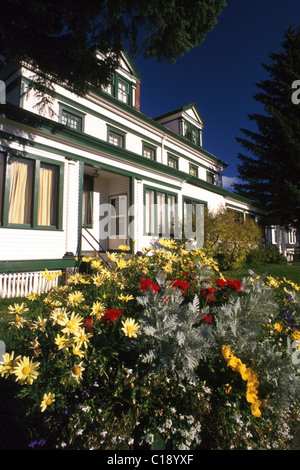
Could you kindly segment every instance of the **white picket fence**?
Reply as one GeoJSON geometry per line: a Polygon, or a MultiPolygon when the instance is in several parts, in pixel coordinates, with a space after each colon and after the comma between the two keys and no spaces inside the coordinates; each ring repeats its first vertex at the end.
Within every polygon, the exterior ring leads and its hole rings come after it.
{"type": "Polygon", "coordinates": [[[45,279],[42,275],[40,271],[34,271],[32,272],[8,273],[0,273],[0,298],[24,297],[30,294],[34,293],[39,294],[49,291],[52,287],[57,285],[59,281],[59,277],[52,281],[45,279]]]}

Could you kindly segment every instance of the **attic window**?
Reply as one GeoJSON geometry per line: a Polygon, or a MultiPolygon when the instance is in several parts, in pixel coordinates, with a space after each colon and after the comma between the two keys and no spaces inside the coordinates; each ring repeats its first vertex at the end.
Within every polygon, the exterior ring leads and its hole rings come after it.
{"type": "Polygon", "coordinates": [[[194,144],[198,146],[201,146],[201,138],[200,129],[199,129],[191,124],[190,122],[183,120],[182,122],[181,131],[181,135],[194,144]]]}

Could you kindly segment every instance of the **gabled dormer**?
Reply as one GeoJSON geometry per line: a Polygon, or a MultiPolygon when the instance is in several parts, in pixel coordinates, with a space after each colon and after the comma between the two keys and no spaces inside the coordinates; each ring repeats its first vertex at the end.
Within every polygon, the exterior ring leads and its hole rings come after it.
{"type": "MultiPolygon", "coordinates": [[[[108,85],[102,87],[103,91],[120,101],[140,111],[140,87],[141,75],[134,63],[127,53],[126,51],[122,51],[117,69],[111,75],[108,85]]],[[[101,58],[101,53],[98,51],[99,58],[101,58]]]]}
{"type": "Polygon", "coordinates": [[[158,122],[172,131],[185,138],[192,143],[198,146],[202,147],[202,129],[205,124],[201,115],[195,103],[193,103],[188,105],[169,112],[153,119],[158,122]]]}

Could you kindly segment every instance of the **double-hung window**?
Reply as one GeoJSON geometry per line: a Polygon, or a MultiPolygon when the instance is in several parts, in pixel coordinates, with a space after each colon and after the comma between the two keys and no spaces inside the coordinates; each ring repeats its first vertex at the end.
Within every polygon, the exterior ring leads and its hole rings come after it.
{"type": "Polygon", "coordinates": [[[61,205],[59,203],[62,196],[63,174],[63,165],[59,164],[53,164],[45,160],[40,160],[35,157],[28,158],[0,153],[0,225],[4,227],[35,228],[49,228],[53,229],[61,227],[61,205]]]}
{"type": "Polygon", "coordinates": [[[30,225],[32,220],[33,192],[34,166],[34,161],[23,158],[15,157],[11,157],[9,166],[10,172],[9,197],[8,224],[15,224],[30,225]]]}
{"type": "Polygon", "coordinates": [[[130,88],[129,83],[119,78],[118,79],[118,99],[123,102],[127,104],[130,104],[130,88]]]}
{"type": "Polygon", "coordinates": [[[56,226],[57,222],[58,204],[58,186],[59,167],[51,164],[41,162],[39,172],[39,179],[38,202],[37,225],[42,226],[56,226]]]}
{"type": "Polygon", "coordinates": [[[145,234],[150,235],[157,235],[164,238],[174,237],[174,235],[177,217],[177,207],[176,209],[177,195],[155,189],[149,188],[145,188],[144,199],[144,224],[145,234]]]}

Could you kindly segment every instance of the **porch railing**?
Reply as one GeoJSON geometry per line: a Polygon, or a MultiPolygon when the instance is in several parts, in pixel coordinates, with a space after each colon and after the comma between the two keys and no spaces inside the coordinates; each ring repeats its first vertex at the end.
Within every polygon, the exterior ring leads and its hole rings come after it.
{"type": "Polygon", "coordinates": [[[59,278],[54,281],[50,281],[42,276],[41,272],[34,271],[32,272],[6,273],[0,273],[0,298],[25,297],[33,293],[40,294],[49,290],[54,286],[58,284],[59,278]]]}
{"type": "Polygon", "coordinates": [[[82,236],[91,247],[96,254],[103,260],[103,262],[109,266],[109,264],[107,260],[105,258],[102,253],[106,251],[101,244],[94,236],[86,227],[82,227],[82,236]],[[86,237],[85,233],[87,233],[98,246],[98,248],[95,247],[91,241],[91,240],[86,237]]]}

